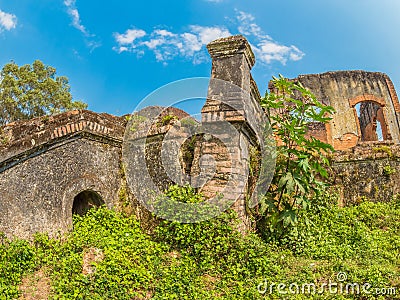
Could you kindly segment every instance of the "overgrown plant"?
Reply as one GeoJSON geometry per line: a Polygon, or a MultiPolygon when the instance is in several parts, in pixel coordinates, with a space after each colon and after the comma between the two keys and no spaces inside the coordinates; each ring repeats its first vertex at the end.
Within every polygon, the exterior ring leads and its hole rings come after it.
{"type": "Polygon", "coordinates": [[[130,131],[133,133],[137,132],[142,124],[147,121],[147,118],[136,113],[135,114],[127,116],[126,119],[129,123],[130,121],[130,131]]]}
{"type": "Polygon", "coordinates": [[[207,219],[211,216],[219,215],[221,212],[217,205],[207,202],[203,195],[201,193],[197,193],[196,189],[188,185],[183,187],[176,185],[171,185],[165,192],[165,194],[159,196],[153,203],[155,215],[162,219],[171,220],[175,220],[176,222],[191,223],[196,220],[202,220],[207,219]],[[193,205],[186,205],[191,204],[193,205]]]}
{"type": "MultiPolygon", "coordinates": [[[[326,286],[326,282],[337,282],[337,274],[344,271],[349,279],[342,284],[355,283],[367,283],[372,287],[383,288],[386,292],[386,299],[399,299],[393,292],[400,289],[399,273],[400,257],[400,197],[386,203],[364,202],[357,206],[338,208],[333,196],[323,193],[318,201],[324,204],[318,212],[314,210],[300,211],[300,215],[306,215],[313,224],[311,229],[302,216],[296,226],[292,228],[280,247],[273,243],[266,243],[252,233],[243,236],[231,226],[237,217],[229,211],[212,220],[194,224],[184,224],[167,221],[160,223],[152,235],[144,233],[137,219],[103,207],[89,210],[85,216],[73,216],[73,231],[61,238],[51,239],[45,234],[37,234],[31,242],[16,239],[10,240],[0,233],[0,299],[23,299],[22,293],[33,299],[29,291],[41,291],[40,299],[88,299],[92,300],[113,299],[199,299],[203,300],[258,299],[383,299],[381,294],[374,294],[374,288],[370,289],[371,294],[333,294],[327,289],[321,294],[293,294],[289,292],[290,285],[297,282],[314,284],[318,287],[326,286]],[[36,273],[42,273],[42,280],[36,280],[36,273]],[[48,291],[43,291],[42,284],[49,285],[48,291]],[[278,284],[285,285],[281,290],[278,284]],[[274,292],[269,294],[271,286],[274,292]]],[[[192,203],[201,200],[201,196],[189,188],[173,186],[167,193],[173,200],[192,203]]]]}
{"type": "Polygon", "coordinates": [[[385,165],[387,166],[384,166],[383,171],[383,175],[388,176],[390,176],[396,173],[396,170],[389,165],[385,165]]]}
{"type": "MultiPolygon", "coordinates": [[[[156,229],[154,236],[156,241],[165,243],[171,246],[175,250],[188,255],[193,258],[196,265],[202,272],[213,273],[218,269],[223,272],[232,273],[242,278],[249,277],[253,277],[255,274],[265,272],[264,265],[263,256],[267,256],[268,252],[266,247],[256,235],[250,233],[244,237],[236,228],[238,220],[237,215],[233,210],[229,210],[222,212],[216,217],[209,220],[196,223],[183,223],[165,220],[161,222],[156,229]]],[[[188,186],[183,187],[175,185],[169,188],[165,194],[170,198],[171,202],[194,203],[198,203],[206,201],[201,193],[197,193],[192,187],[188,186]]],[[[207,210],[207,206],[203,209],[207,210]]]]}
{"type": "Polygon", "coordinates": [[[178,120],[178,117],[173,115],[168,114],[161,117],[161,118],[157,124],[158,127],[165,126],[170,124],[174,121],[178,120]]]}
{"type": "Polygon", "coordinates": [[[281,76],[272,78],[273,92],[267,92],[261,103],[267,112],[274,136],[277,142],[276,153],[277,157],[275,174],[269,190],[261,203],[260,212],[263,217],[261,224],[262,230],[268,239],[278,240],[286,233],[288,229],[296,224],[301,210],[308,210],[313,204],[313,200],[327,187],[323,180],[328,177],[329,155],[333,150],[332,146],[308,135],[308,130],[313,123],[325,123],[330,119],[329,115],[333,113],[334,109],[319,102],[313,94],[299,82],[291,81],[281,76]]]}

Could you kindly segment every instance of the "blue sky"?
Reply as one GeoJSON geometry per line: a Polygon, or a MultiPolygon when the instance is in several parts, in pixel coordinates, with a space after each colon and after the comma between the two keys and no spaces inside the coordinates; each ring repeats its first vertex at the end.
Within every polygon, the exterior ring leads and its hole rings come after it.
{"type": "Polygon", "coordinates": [[[13,59],[19,65],[30,63],[37,59],[57,68],[57,74],[69,77],[72,93],[75,99],[87,102],[91,110],[120,115],[130,113],[145,96],[161,86],[180,79],[210,75],[211,63],[204,45],[216,38],[240,33],[246,36],[252,45],[257,61],[252,73],[263,95],[272,75],[282,74],[288,77],[295,77],[300,74],[321,73],[326,71],[359,69],[384,72],[390,76],[396,87],[400,92],[400,17],[400,0],[287,0],[283,1],[255,0],[246,1],[241,0],[112,1],[69,0],[0,0],[0,67],[13,59]]]}

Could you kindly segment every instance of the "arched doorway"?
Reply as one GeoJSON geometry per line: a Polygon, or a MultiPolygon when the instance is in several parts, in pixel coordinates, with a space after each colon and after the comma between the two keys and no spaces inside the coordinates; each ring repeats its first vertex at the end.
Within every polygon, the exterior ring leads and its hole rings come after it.
{"type": "Polygon", "coordinates": [[[94,207],[98,207],[104,204],[104,202],[99,194],[93,191],[88,190],[80,192],[77,196],[75,196],[72,209],[72,214],[76,214],[82,216],[87,213],[87,211],[94,207]]]}

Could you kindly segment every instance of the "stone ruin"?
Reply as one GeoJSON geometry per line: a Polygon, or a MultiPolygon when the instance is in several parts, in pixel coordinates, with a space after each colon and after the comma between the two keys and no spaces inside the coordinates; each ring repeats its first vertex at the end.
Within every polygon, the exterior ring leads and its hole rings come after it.
{"type": "MultiPolygon", "coordinates": [[[[140,173],[135,187],[128,192],[122,157],[123,140],[127,124],[127,118],[81,110],[9,124],[1,128],[0,155],[0,230],[10,237],[30,238],[35,232],[47,232],[52,235],[65,232],[72,227],[72,214],[85,214],[90,207],[104,204],[108,207],[121,208],[121,199],[129,192],[134,199],[136,192],[140,192],[140,173]]],[[[339,188],[342,205],[357,203],[366,198],[376,201],[388,201],[400,192],[400,105],[392,82],[388,76],[382,73],[359,71],[340,71],[311,75],[302,75],[295,79],[311,90],[322,103],[333,106],[336,112],[328,124],[313,124],[309,129],[309,134],[332,145],[336,151],[333,158],[334,184],[339,188]]],[[[256,60],[247,40],[240,35],[214,41],[207,46],[212,59],[211,77],[229,82],[241,88],[246,97],[226,93],[222,95],[224,101],[235,105],[222,105],[213,94],[215,90],[210,86],[206,103],[202,109],[202,122],[211,126],[221,120],[231,123],[239,134],[228,138],[231,159],[228,159],[217,139],[197,139],[192,146],[184,150],[190,154],[181,156],[181,164],[187,174],[200,174],[200,159],[202,155],[214,156],[215,172],[212,178],[202,186],[201,191],[208,197],[212,197],[224,189],[232,172],[235,183],[224,196],[236,199],[233,207],[237,212],[244,228],[251,228],[251,222],[247,214],[247,193],[251,188],[249,166],[251,148],[259,147],[258,143],[266,116],[259,103],[260,93],[251,75],[251,70],[256,60]]],[[[162,190],[173,183],[169,178],[160,158],[162,141],[173,124],[163,123],[160,118],[160,124],[154,132],[147,134],[146,163],[156,185],[162,190]]],[[[173,116],[173,120],[180,120],[189,116],[177,108],[167,108],[159,118],[166,115],[173,116]]]]}

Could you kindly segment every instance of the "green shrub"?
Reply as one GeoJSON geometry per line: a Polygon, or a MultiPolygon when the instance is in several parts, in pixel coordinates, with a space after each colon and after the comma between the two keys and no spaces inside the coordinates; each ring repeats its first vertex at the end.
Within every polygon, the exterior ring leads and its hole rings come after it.
{"type": "Polygon", "coordinates": [[[330,162],[328,158],[333,150],[332,146],[308,135],[309,126],[315,123],[325,123],[330,119],[329,115],[335,110],[319,102],[313,94],[299,82],[291,81],[280,75],[279,78],[274,77],[272,81],[274,91],[266,94],[260,104],[266,109],[274,136],[277,140],[276,155],[276,168],[274,176],[268,191],[261,202],[260,211],[263,221],[259,224],[266,239],[278,241],[286,235],[291,227],[295,226],[298,221],[300,213],[315,205],[314,201],[325,190],[330,162]]]}
{"type": "MultiPolygon", "coordinates": [[[[261,266],[252,265],[253,260],[267,253],[267,247],[258,237],[250,233],[245,237],[236,229],[237,225],[237,216],[234,211],[230,210],[222,213],[214,219],[197,223],[182,223],[171,221],[162,221],[155,231],[155,237],[157,241],[166,243],[175,250],[182,252],[194,258],[200,269],[209,270],[218,270],[233,271],[247,277],[253,275],[255,270],[261,266]]],[[[201,195],[194,192],[191,187],[181,187],[173,186],[165,193],[173,201],[179,201],[189,203],[196,203],[204,201],[201,195]]]]}
{"type": "Polygon", "coordinates": [[[18,296],[18,286],[21,282],[23,276],[34,269],[36,256],[35,255],[35,250],[27,241],[17,240],[10,241],[3,236],[0,241],[0,299],[11,299],[18,296]]]}
{"type": "MultiPolygon", "coordinates": [[[[374,295],[303,295],[279,294],[276,290],[271,294],[262,295],[257,290],[257,286],[265,282],[278,284],[335,282],[338,272],[346,272],[349,282],[368,283],[375,287],[400,287],[399,275],[400,255],[400,207],[396,198],[390,203],[363,203],[358,206],[341,208],[335,206],[335,195],[325,194],[313,201],[318,204],[313,209],[301,212],[297,226],[292,228],[278,246],[275,242],[267,243],[254,233],[243,235],[236,231],[236,215],[231,211],[226,212],[216,219],[194,224],[184,224],[168,221],[160,222],[153,236],[143,233],[137,220],[104,207],[90,211],[84,216],[74,216],[74,230],[62,238],[51,239],[44,234],[36,235],[32,243],[24,241],[3,239],[0,245],[0,299],[17,299],[19,295],[18,288],[22,278],[39,269],[44,269],[51,280],[52,290],[50,299],[251,299],[384,299],[374,295]],[[301,214],[308,214],[306,219],[301,214]]],[[[182,188],[174,186],[167,193],[173,200],[187,202],[203,201],[203,197],[187,187],[182,188]]],[[[393,295],[387,299],[397,299],[393,295]]]]}

